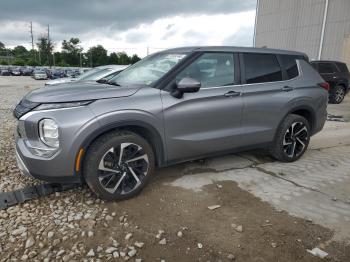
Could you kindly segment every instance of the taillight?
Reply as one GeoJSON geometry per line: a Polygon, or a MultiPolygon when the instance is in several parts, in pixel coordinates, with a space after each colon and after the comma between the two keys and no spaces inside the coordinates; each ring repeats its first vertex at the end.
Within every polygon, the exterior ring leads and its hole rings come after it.
{"type": "Polygon", "coordinates": [[[325,82],[323,83],[319,83],[318,85],[323,88],[327,91],[331,90],[330,89],[330,87],[329,83],[325,82]]]}

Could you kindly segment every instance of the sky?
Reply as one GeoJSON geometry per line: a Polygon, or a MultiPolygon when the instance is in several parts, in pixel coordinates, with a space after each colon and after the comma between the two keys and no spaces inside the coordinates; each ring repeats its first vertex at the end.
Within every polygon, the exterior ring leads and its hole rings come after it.
{"type": "Polygon", "coordinates": [[[124,51],[130,54],[136,53],[142,57],[150,53],[173,47],[200,45],[223,45],[252,46],[255,20],[256,0],[58,0],[11,0],[2,2],[0,10],[0,40],[8,47],[13,47],[17,45],[23,45],[27,48],[31,48],[29,28],[30,20],[33,24],[34,40],[47,33],[47,25],[50,24],[50,37],[55,44],[55,50],[60,50],[62,40],[74,37],[79,37],[86,52],[90,46],[101,44],[110,52],[124,51]]]}

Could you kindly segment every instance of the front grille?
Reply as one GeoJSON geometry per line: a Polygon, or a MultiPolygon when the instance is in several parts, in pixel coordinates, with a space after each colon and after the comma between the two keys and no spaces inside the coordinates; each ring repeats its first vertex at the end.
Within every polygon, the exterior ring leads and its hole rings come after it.
{"type": "Polygon", "coordinates": [[[25,99],[22,99],[18,105],[15,108],[13,112],[14,116],[18,119],[39,105],[39,103],[32,102],[25,99]]]}

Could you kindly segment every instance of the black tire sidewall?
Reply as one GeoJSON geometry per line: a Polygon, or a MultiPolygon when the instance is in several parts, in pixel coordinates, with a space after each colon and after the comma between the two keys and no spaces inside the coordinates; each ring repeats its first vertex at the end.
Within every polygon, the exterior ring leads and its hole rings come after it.
{"type": "Polygon", "coordinates": [[[331,89],[330,93],[329,102],[333,104],[339,104],[344,100],[346,91],[345,92],[345,88],[342,86],[336,85],[338,86],[336,86],[332,89],[331,89]],[[344,94],[341,100],[339,101],[337,101],[335,97],[336,97],[336,93],[338,89],[342,89],[344,91],[343,95],[344,94]]]}
{"type": "Polygon", "coordinates": [[[100,198],[106,200],[121,200],[130,198],[138,194],[144,187],[148,182],[150,178],[154,172],[155,161],[154,160],[154,154],[152,148],[147,141],[138,135],[134,133],[127,131],[121,132],[114,132],[104,135],[96,140],[89,148],[87,152],[86,156],[84,160],[84,167],[83,171],[84,177],[90,189],[100,198]],[[136,189],[129,193],[123,195],[117,194],[113,194],[105,190],[100,183],[97,177],[98,167],[99,163],[103,156],[111,147],[120,145],[122,143],[134,143],[141,146],[147,155],[149,163],[148,172],[143,180],[141,185],[136,189]]]}
{"type": "Polygon", "coordinates": [[[307,120],[303,117],[298,115],[293,114],[289,114],[283,121],[279,127],[277,133],[274,143],[274,145],[271,151],[273,157],[278,160],[284,162],[293,162],[297,160],[301,157],[302,157],[306,150],[307,150],[309,142],[310,142],[310,126],[307,120]],[[287,156],[283,149],[283,140],[286,132],[289,127],[296,122],[301,122],[306,126],[308,134],[308,138],[306,144],[305,142],[305,147],[302,153],[297,156],[292,157],[292,158],[287,156]]]}

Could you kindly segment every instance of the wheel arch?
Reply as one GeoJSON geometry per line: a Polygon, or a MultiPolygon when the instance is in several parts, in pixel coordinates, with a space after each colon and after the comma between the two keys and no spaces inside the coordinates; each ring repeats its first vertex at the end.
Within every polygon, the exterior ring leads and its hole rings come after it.
{"type": "Polygon", "coordinates": [[[86,153],[89,149],[90,145],[97,139],[103,135],[116,130],[127,130],[135,133],[144,138],[151,146],[155,155],[156,166],[164,166],[166,162],[165,152],[165,148],[162,137],[158,131],[152,126],[144,122],[140,121],[125,121],[121,122],[117,122],[103,126],[93,132],[85,138],[80,147],[84,149],[84,156],[80,160],[80,166],[82,166],[86,153]]]}
{"type": "MultiPolygon", "coordinates": [[[[300,106],[294,107],[285,114],[281,120],[278,126],[279,127],[280,127],[284,120],[288,115],[293,114],[301,116],[305,118],[308,122],[310,126],[311,132],[311,134],[313,134],[316,126],[316,113],[312,107],[307,106],[303,105],[304,106],[300,106]]],[[[278,127],[276,130],[276,132],[274,137],[276,137],[276,136],[279,129],[278,127]]]]}

